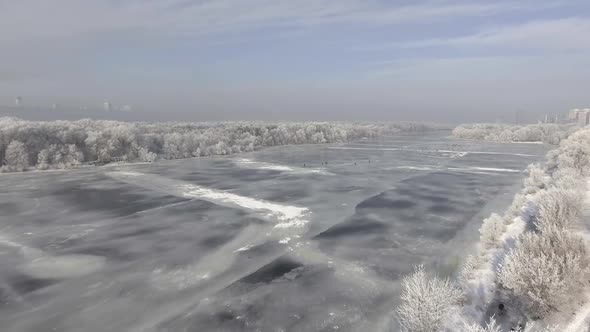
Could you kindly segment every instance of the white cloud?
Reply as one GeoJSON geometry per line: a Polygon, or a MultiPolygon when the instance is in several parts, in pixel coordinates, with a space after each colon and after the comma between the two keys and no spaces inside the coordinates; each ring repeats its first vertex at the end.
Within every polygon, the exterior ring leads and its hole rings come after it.
{"type": "Polygon", "coordinates": [[[461,47],[499,47],[515,49],[553,50],[557,51],[576,50],[586,50],[590,49],[590,19],[584,18],[568,18],[562,19],[535,21],[522,24],[486,30],[476,34],[454,38],[442,39],[435,39],[399,44],[400,47],[438,47],[442,46],[461,47]]]}
{"type": "Polygon", "coordinates": [[[130,0],[120,1],[88,0],[19,0],[0,2],[0,41],[25,42],[41,39],[67,39],[126,31],[135,31],[139,33],[154,35],[205,35],[213,33],[237,31],[250,28],[269,27],[300,27],[322,24],[347,23],[374,24],[390,24],[447,19],[464,16],[484,16],[506,11],[528,8],[532,9],[539,6],[533,3],[517,5],[508,2],[490,3],[431,1],[402,6],[397,6],[387,2],[376,0],[213,0],[196,1],[176,0],[130,0]]]}

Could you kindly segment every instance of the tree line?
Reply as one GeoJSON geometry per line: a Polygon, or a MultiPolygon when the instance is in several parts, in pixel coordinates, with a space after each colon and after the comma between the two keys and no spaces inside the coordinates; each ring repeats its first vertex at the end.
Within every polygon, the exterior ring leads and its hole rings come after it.
{"type": "Polygon", "coordinates": [[[584,294],[590,290],[590,257],[584,235],[587,231],[583,222],[587,191],[587,180],[590,176],[590,126],[577,130],[547,154],[545,165],[533,164],[528,167],[523,189],[515,196],[511,205],[503,214],[493,214],[483,221],[480,231],[480,239],[475,253],[467,258],[457,280],[442,279],[426,272],[422,266],[402,280],[401,303],[397,310],[397,316],[404,331],[435,332],[440,331],[485,332],[517,331],[546,332],[566,331],[572,314],[585,303],[584,294]],[[498,324],[500,318],[505,324],[498,324]]]}
{"type": "Polygon", "coordinates": [[[230,154],[254,151],[266,147],[294,144],[309,144],[336,143],[393,134],[401,132],[414,132],[440,129],[440,126],[421,123],[404,122],[390,123],[299,122],[169,122],[165,123],[125,122],[86,119],[75,121],[27,121],[12,117],[2,117],[0,121],[0,171],[21,171],[32,168],[42,169],[75,167],[85,163],[104,164],[112,162],[150,162],[160,159],[175,159],[230,154]]]}
{"type": "Polygon", "coordinates": [[[504,142],[541,142],[556,145],[579,127],[568,126],[570,125],[546,124],[514,125],[500,124],[489,124],[481,123],[479,124],[463,124],[456,127],[452,132],[452,137],[459,138],[491,141],[504,142]]]}

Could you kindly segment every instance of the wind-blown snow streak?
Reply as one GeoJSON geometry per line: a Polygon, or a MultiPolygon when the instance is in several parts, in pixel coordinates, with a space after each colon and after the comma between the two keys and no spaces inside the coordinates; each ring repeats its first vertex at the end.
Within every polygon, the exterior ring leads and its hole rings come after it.
{"type": "Polygon", "coordinates": [[[117,172],[109,172],[108,175],[120,181],[150,189],[157,191],[162,191],[175,196],[185,198],[194,198],[204,200],[216,204],[228,207],[242,209],[251,212],[255,212],[261,217],[268,221],[275,222],[274,228],[279,228],[302,227],[308,224],[310,211],[304,207],[289,206],[235,194],[220,190],[213,189],[163,177],[157,175],[133,172],[127,172],[119,171],[117,172]]]}
{"type": "Polygon", "coordinates": [[[338,150],[359,150],[382,151],[407,151],[411,152],[434,153],[446,153],[463,156],[468,154],[499,155],[505,155],[527,157],[535,157],[535,155],[518,153],[514,153],[487,151],[460,151],[448,150],[434,149],[430,150],[397,148],[375,148],[353,147],[349,147],[342,146],[338,147],[329,147],[329,149],[338,150]]]}
{"type": "Polygon", "coordinates": [[[273,170],[277,171],[294,173],[303,174],[321,174],[325,175],[332,174],[323,169],[313,168],[305,168],[289,166],[281,165],[265,162],[260,161],[256,161],[249,159],[241,158],[234,161],[237,166],[244,168],[248,168],[264,170],[273,170]]]}
{"type": "Polygon", "coordinates": [[[0,246],[10,247],[18,249],[27,262],[17,268],[24,273],[36,278],[54,279],[71,278],[78,277],[92,273],[102,268],[105,263],[104,257],[98,256],[77,254],[54,256],[39,249],[30,247],[12,240],[0,234],[0,246]]]}
{"type": "Polygon", "coordinates": [[[264,230],[258,225],[249,225],[236,237],[219,248],[212,253],[202,258],[195,264],[171,270],[158,269],[154,271],[152,279],[157,288],[162,289],[176,289],[180,290],[193,287],[208,279],[215,278],[232,266],[238,256],[239,252],[246,251],[255,246],[261,244],[267,240],[264,230]]]}
{"type": "Polygon", "coordinates": [[[266,232],[262,225],[250,225],[235,238],[211,254],[201,259],[195,264],[173,270],[159,269],[155,270],[152,279],[156,287],[162,290],[171,289],[176,290],[197,287],[187,297],[179,298],[173,303],[163,306],[131,331],[146,331],[190,308],[197,310],[201,301],[263,267],[265,265],[285,254],[291,256],[305,264],[326,264],[333,269],[338,278],[352,285],[361,292],[367,293],[371,296],[379,296],[383,290],[390,288],[391,284],[357,263],[344,261],[327,255],[310,243],[311,234],[300,235],[305,228],[310,212],[307,208],[288,206],[202,187],[175,180],[164,178],[156,175],[131,172],[109,172],[108,175],[118,180],[153,190],[182,197],[187,197],[201,199],[225,206],[251,210],[260,213],[267,219],[279,222],[272,228],[278,232],[266,232]],[[241,253],[268,240],[278,239],[282,236],[278,242],[283,245],[284,250],[280,250],[236,273],[225,273],[241,253]]]}
{"type": "Polygon", "coordinates": [[[413,170],[420,171],[432,171],[437,169],[437,168],[429,166],[398,166],[393,168],[398,169],[413,170]]]}
{"type": "Polygon", "coordinates": [[[429,166],[399,166],[394,169],[400,169],[422,171],[444,171],[444,170],[456,172],[474,173],[481,174],[504,173],[518,173],[522,172],[521,170],[502,168],[476,167],[451,167],[429,166]]]}
{"type": "Polygon", "coordinates": [[[474,171],[495,172],[503,172],[514,173],[518,173],[523,172],[520,170],[502,168],[498,168],[480,167],[466,167],[462,168],[456,167],[450,167],[447,169],[451,170],[462,171],[474,171]]]}

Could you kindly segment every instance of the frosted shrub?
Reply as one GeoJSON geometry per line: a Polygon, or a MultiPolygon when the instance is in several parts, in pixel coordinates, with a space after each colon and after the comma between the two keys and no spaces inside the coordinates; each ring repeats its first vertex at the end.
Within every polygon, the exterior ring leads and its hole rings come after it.
{"type": "Polygon", "coordinates": [[[565,231],[551,229],[544,233],[538,234],[530,232],[523,234],[516,248],[509,253],[500,269],[499,278],[502,285],[513,292],[522,302],[534,318],[543,317],[548,313],[557,310],[562,305],[572,300],[573,295],[580,289],[581,281],[585,274],[585,261],[586,253],[582,238],[565,231]]]}
{"type": "Polygon", "coordinates": [[[137,156],[138,160],[145,162],[153,162],[157,159],[157,155],[155,153],[148,151],[149,150],[143,147],[138,147],[137,152],[137,156]]]}
{"type": "Polygon", "coordinates": [[[525,178],[524,183],[525,188],[524,191],[525,193],[529,194],[537,192],[539,189],[543,189],[546,185],[547,177],[544,170],[537,164],[532,164],[527,168],[528,176],[525,178]]]}
{"type": "Polygon", "coordinates": [[[471,324],[465,323],[465,326],[459,331],[462,332],[503,332],[501,328],[497,323],[495,319],[495,318],[492,317],[488,323],[483,328],[480,324],[474,323],[471,324]]]}
{"type": "Polygon", "coordinates": [[[484,220],[482,225],[480,229],[480,243],[487,249],[491,248],[498,245],[500,238],[504,232],[506,227],[502,218],[497,214],[493,213],[491,216],[484,220]]]}
{"type": "Polygon", "coordinates": [[[458,310],[458,305],[461,300],[463,293],[447,279],[440,279],[435,276],[428,276],[423,266],[418,266],[413,273],[403,278],[401,283],[402,289],[401,298],[401,303],[397,310],[398,319],[403,331],[412,332],[433,332],[437,331],[445,319],[458,310]]]}
{"type": "Polygon", "coordinates": [[[580,190],[584,190],[585,182],[579,180],[580,176],[581,176],[577,170],[572,168],[560,168],[552,174],[553,183],[555,187],[560,188],[575,189],[580,190]]]}
{"type": "Polygon", "coordinates": [[[545,157],[546,160],[545,165],[545,169],[546,167],[548,173],[553,173],[558,167],[559,149],[553,149],[548,152],[547,153],[545,157]]]}
{"type": "Polygon", "coordinates": [[[463,290],[466,291],[468,287],[468,282],[475,278],[475,274],[476,270],[480,268],[483,263],[481,256],[469,255],[466,259],[459,273],[458,280],[463,290]]]}
{"type": "Polygon", "coordinates": [[[580,174],[587,174],[590,169],[590,143],[590,129],[585,128],[577,131],[571,135],[568,139],[562,142],[559,149],[559,153],[557,160],[559,168],[573,168],[579,171],[580,174]]]}
{"type": "Polygon", "coordinates": [[[519,193],[514,196],[514,197],[512,202],[505,214],[505,222],[507,223],[511,223],[512,219],[513,219],[522,215],[523,213],[523,208],[527,202],[527,197],[523,194],[519,193]]]}
{"type": "Polygon", "coordinates": [[[21,171],[25,169],[29,166],[28,155],[25,146],[22,142],[18,141],[12,141],[7,147],[5,153],[5,163],[9,171],[21,171]]]}
{"type": "Polygon", "coordinates": [[[37,160],[37,168],[43,170],[48,169],[50,165],[50,153],[48,149],[43,149],[38,153],[37,160]]]}
{"type": "Polygon", "coordinates": [[[581,214],[582,194],[579,190],[570,190],[564,189],[552,188],[545,191],[537,198],[538,214],[536,224],[537,228],[543,231],[543,228],[553,226],[559,229],[570,229],[577,221],[581,214]]]}

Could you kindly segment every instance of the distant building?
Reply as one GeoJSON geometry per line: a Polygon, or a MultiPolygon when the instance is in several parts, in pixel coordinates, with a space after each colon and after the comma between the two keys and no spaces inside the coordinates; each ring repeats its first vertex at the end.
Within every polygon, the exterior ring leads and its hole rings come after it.
{"type": "Polygon", "coordinates": [[[104,110],[107,111],[111,111],[112,109],[112,104],[110,102],[106,101],[105,101],[103,105],[104,110]]]}
{"type": "Polygon", "coordinates": [[[546,114],[544,118],[544,119],[543,123],[550,124],[548,123],[552,123],[556,124],[560,123],[560,120],[558,115],[554,115],[546,114]]]}
{"type": "Polygon", "coordinates": [[[577,122],[579,126],[585,126],[589,124],[590,124],[590,109],[585,109],[578,113],[578,120],[577,122]]]}
{"type": "Polygon", "coordinates": [[[568,115],[568,119],[570,123],[576,123],[581,126],[585,126],[589,124],[590,124],[590,108],[587,108],[583,109],[573,109],[569,111],[568,115]]]}
{"type": "Polygon", "coordinates": [[[132,111],[132,106],[130,105],[124,105],[122,109],[124,111],[128,112],[132,111]]]}
{"type": "Polygon", "coordinates": [[[52,104],[51,108],[54,110],[58,109],[59,105],[57,103],[53,103],[55,104],[52,104]]]}
{"type": "Polygon", "coordinates": [[[571,122],[577,122],[578,118],[578,114],[580,110],[578,109],[573,109],[568,112],[568,121],[571,122]]]}
{"type": "Polygon", "coordinates": [[[23,105],[23,101],[22,97],[18,96],[15,99],[15,104],[18,108],[19,107],[23,105]]]}

